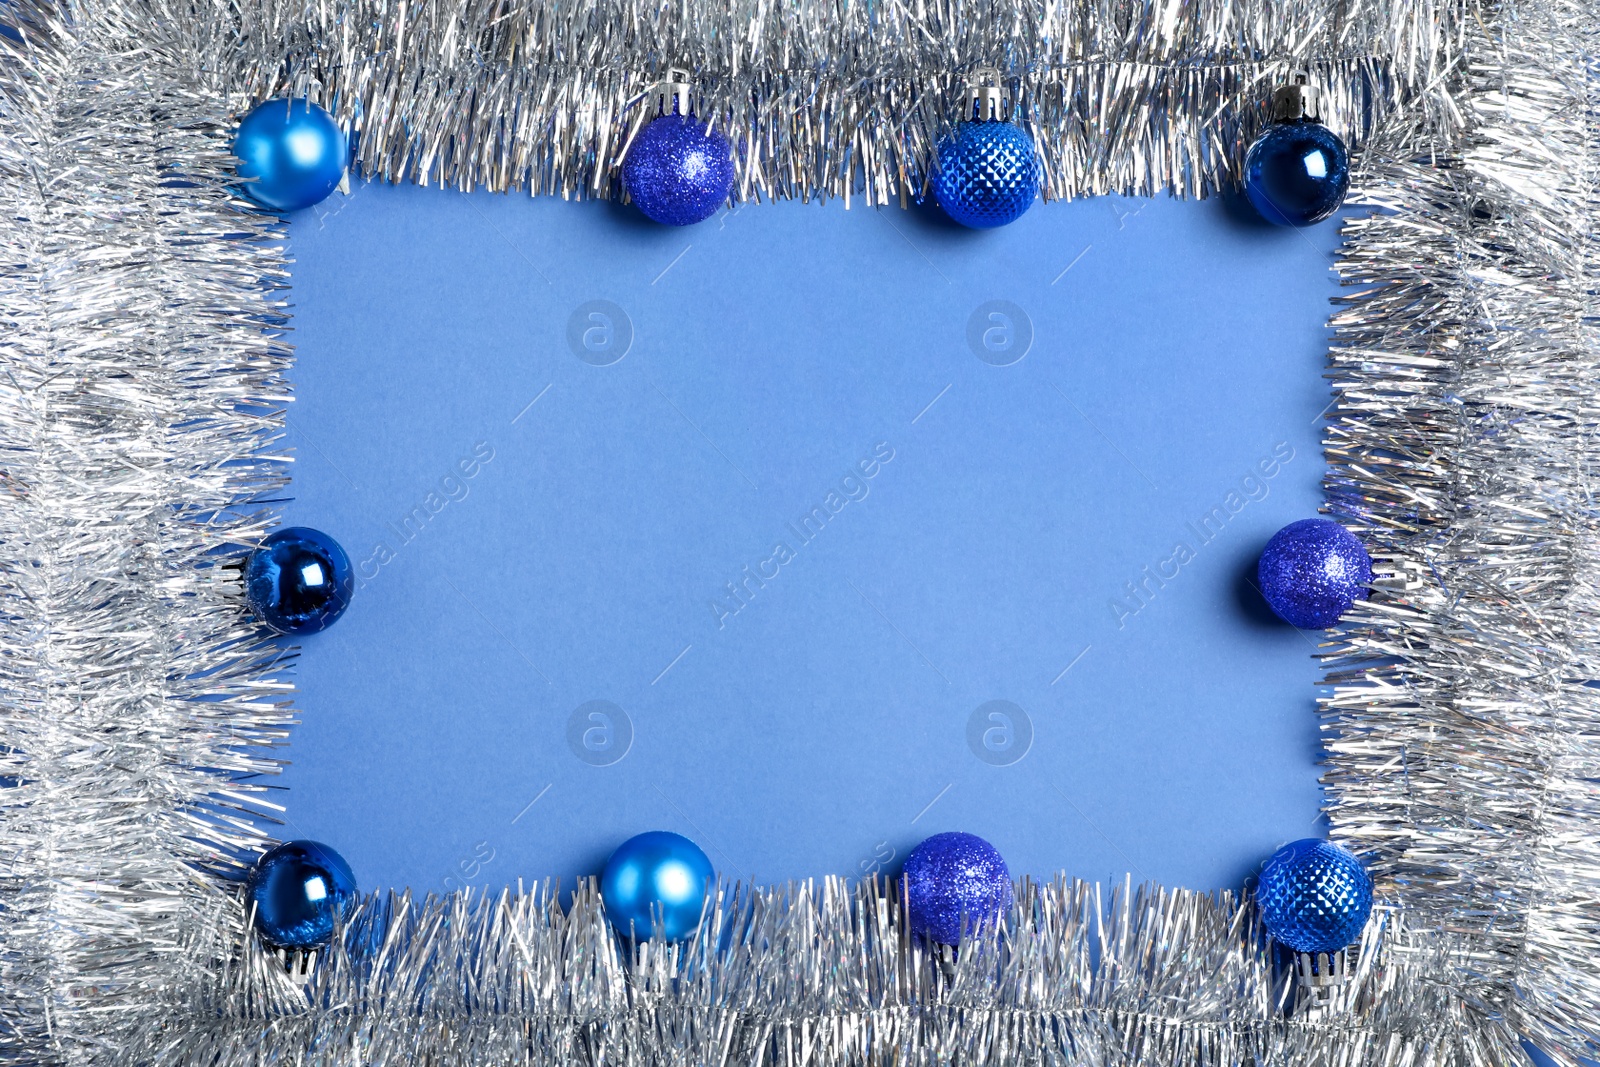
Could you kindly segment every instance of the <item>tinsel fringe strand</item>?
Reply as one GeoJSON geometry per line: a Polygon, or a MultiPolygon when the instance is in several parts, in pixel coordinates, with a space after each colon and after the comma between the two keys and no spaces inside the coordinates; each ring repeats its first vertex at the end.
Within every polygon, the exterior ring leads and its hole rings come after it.
{"type": "Polygon", "coordinates": [[[1244,146],[1265,119],[1271,88],[1304,69],[1324,88],[1328,121],[1358,144],[1371,126],[1402,105],[1430,110],[1430,127],[1448,132],[1455,116],[1434,92],[1459,50],[1465,8],[1443,0],[1373,4],[1296,0],[1253,0],[1232,4],[939,0],[910,3],[799,4],[746,0],[723,4],[626,0],[589,4],[361,0],[352,2],[264,5],[243,10],[243,80],[230,85],[241,101],[287,91],[319,100],[346,118],[357,135],[363,170],[386,180],[580,197],[618,195],[617,171],[649,90],[671,65],[693,71],[696,114],[728,131],[737,152],[739,199],[841,197],[881,205],[922,196],[933,144],[961,114],[967,74],[984,65],[1000,68],[1017,118],[1035,134],[1046,200],[1107,193],[1203,195],[1235,184],[1244,146]]]}
{"type": "Polygon", "coordinates": [[[273,331],[286,322],[277,289],[287,276],[273,221],[238,211],[229,183],[229,105],[187,74],[186,58],[153,41],[150,9],[10,4],[0,14],[24,39],[0,35],[0,249],[0,449],[0,605],[0,1000],[0,1062],[21,1065],[122,1060],[135,1024],[172,1008],[177,990],[211,979],[217,942],[235,943],[236,909],[219,879],[264,846],[258,776],[275,772],[291,714],[275,651],[262,643],[216,564],[264,535],[274,516],[248,502],[272,496],[286,481],[275,454],[292,352],[273,331]]]}
{"type": "Polygon", "coordinates": [[[0,603],[0,1064],[765,1063],[1508,1064],[1522,1062],[1519,1031],[1571,1064],[1600,1029],[1600,885],[1595,708],[1597,526],[1587,477],[1595,457],[1595,69],[1595,12],[1581,3],[1191,3],[585,4],[364,0],[239,5],[130,0],[54,5],[22,0],[0,18],[21,33],[0,36],[0,184],[8,206],[0,303],[0,603]],[[607,929],[590,885],[563,907],[554,889],[427,901],[374,897],[301,987],[251,939],[232,879],[266,844],[271,774],[292,717],[280,650],[246,624],[225,562],[266,530],[285,471],[277,446],[289,392],[281,228],[234,197],[228,141],[233,114],[254,99],[293,90],[327,102],[358,135],[361,168],[379,178],[576,196],[609,195],[641,94],[669,63],[693,68],[701,111],[739,146],[740,198],[840,196],[887,204],[919,195],[932,142],[953,118],[964,73],[998,64],[1044,160],[1047,195],[1208,193],[1231,185],[1269,86],[1303,68],[1329,87],[1330,121],[1358,147],[1356,199],[1381,210],[1350,225],[1338,269],[1353,289],[1332,322],[1329,507],[1379,549],[1384,588],[1328,645],[1328,813],[1337,838],[1372,857],[1385,907],[1365,932],[1356,978],[1332,1013],[1287,1015],[1288,981],[1239,899],[1172,890],[1024,884],[1005,931],[940,960],[906,937],[892,892],[835,882],[724,891],[701,939],[680,952],[625,953],[607,929]]]}
{"type": "Polygon", "coordinates": [[[1367,927],[1353,978],[1331,1009],[1284,1019],[1293,986],[1254,921],[1254,908],[1231,895],[1122,887],[1105,900],[1099,887],[1080,882],[1024,883],[1005,928],[940,954],[908,935],[892,888],[828,880],[774,889],[725,888],[694,939],[681,948],[654,942],[626,952],[611,933],[592,882],[582,884],[564,911],[552,886],[497,896],[372,897],[334,949],[318,954],[306,986],[287,974],[282,959],[248,942],[241,963],[190,1007],[190,1028],[159,1020],[141,1046],[153,1064],[268,1064],[294,1050],[315,1050],[317,1062],[480,1064],[484,1063],[841,1064],[948,1063],[1023,1064],[1327,1062],[1366,1063],[1503,1062],[1449,994],[1426,980],[1444,961],[1402,932],[1386,909],[1367,927]],[[272,1037],[243,1052],[249,1037],[262,1031],[272,1037]]]}
{"type": "Polygon", "coordinates": [[[1471,959],[1452,978],[1460,995],[1551,1049],[1574,1056],[1600,1033],[1600,691],[1587,684],[1597,676],[1595,435],[1600,406],[1594,300],[1597,195],[1596,86],[1593,64],[1594,7],[1540,4],[1504,11],[1497,37],[1474,25],[1456,99],[1467,133],[1447,157],[1433,154],[1429,132],[1403,122],[1368,148],[1362,196],[1381,211],[1350,225],[1339,272],[1356,291],[1335,315],[1330,375],[1337,399],[1327,433],[1329,509],[1387,558],[1394,576],[1326,650],[1333,695],[1321,700],[1327,744],[1326,807],[1336,838],[1371,858],[1382,896],[1404,904],[1412,928],[1436,928],[1471,959]]]}

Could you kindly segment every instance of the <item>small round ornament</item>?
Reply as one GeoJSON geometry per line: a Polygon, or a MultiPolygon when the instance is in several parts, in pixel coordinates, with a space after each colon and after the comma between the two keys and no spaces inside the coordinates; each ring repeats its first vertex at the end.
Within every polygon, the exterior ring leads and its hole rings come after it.
{"type": "Polygon", "coordinates": [[[601,881],[601,892],[606,914],[620,935],[644,941],[659,933],[666,941],[680,941],[690,936],[699,925],[708,891],[715,884],[715,874],[707,855],[690,840],[673,832],[657,831],[640,834],[621,844],[606,862],[601,881]]]}
{"type": "Polygon", "coordinates": [[[1278,617],[1301,629],[1323,629],[1333,626],[1355,601],[1365,597],[1372,578],[1371,559],[1361,542],[1338,522],[1320,518],[1295,521],[1281,529],[1267,544],[1258,563],[1258,581],[1264,597],[1278,617]]]}
{"type": "Polygon", "coordinates": [[[326,198],[339,186],[349,161],[349,145],[344,133],[328,111],[306,100],[271,99],[257,106],[241,121],[234,143],[234,153],[239,159],[238,173],[245,196],[273,212],[289,212],[312,206],[326,198]]]}
{"type": "Polygon", "coordinates": [[[1033,141],[1026,131],[1005,119],[1005,104],[997,70],[986,68],[976,72],[969,86],[968,104],[963,121],[939,145],[931,185],[939,206],[953,221],[970,228],[993,228],[1013,222],[1028,210],[1038,193],[1038,169],[1033,141]]]}
{"type": "Polygon", "coordinates": [[[690,107],[688,73],[673,68],[652,95],[655,116],[637,134],[623,164],[623,183],[630,199],[651,221],[681,227],[709,219],[729,198],[735,179],[731,148],[723,134],[697,119],[690,107]]]}
{"type": "Polygon", "coordinates": [[[1358,938],[1371,913],[1373,890],[1372,879],[1356,856],[1334,843],[1318,839],[1302,839],[1283,846],[1265,864],[1258,880],[1255,896],[1266,929],[1276,941],[1299,953],[1331,953],[1343,949],[1358,938]]]}
{"type": "Polygon", "coordinates": [[[276,846],[264,854],[252,869],[246,880],[246,908],[253,908],[255,926],[263,940],[277,948],[308,949],[324,945],[332,938],[336,921],[347,918],[356,901],[357,885],[348,863],[331,847],[311,840],[295,840],[276,846]]]}
{"type": "Polygon", "coordinates": [[[947,832],[928,837],[912,851],[905,861],[902,875],[911,931],[943,945],[957,945],[964,930],[969,936],[988,923],[998,921],[1013,905],[1014,891],[1008,868],[999,852],[980,836],[959,832],[947,832]]]}
{"type": "Polygon", "coordinates": [[[1254,142],[1245,157],[1244,176],[1247,196],[1264,219],[1277,225],[1308,226],[1331,217],[1343,203],[1349,184],[1349,162],[1347,148],[1338,136],[1319,121],[1316,89],[1300,75],[1294,85],[1280,87],[1273,95],[1273,121],[1254,142]]]}
{"type": "Polygon", "coordinates": [[[348,557],[340,545],[329,536],[312,528],[291,527],[274,532],[247,556],[244,568],[246,600],[259,621],[280,634],[304,635],[321,631],[338,619],[346,609],[354,593],[354,572],[348,557]]]}

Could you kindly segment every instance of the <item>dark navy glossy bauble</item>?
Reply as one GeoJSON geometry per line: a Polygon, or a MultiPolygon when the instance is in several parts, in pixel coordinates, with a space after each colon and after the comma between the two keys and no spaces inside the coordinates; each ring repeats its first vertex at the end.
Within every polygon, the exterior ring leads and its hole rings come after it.
{"type": "Polygon", "coordinates": [[[620,844],[607,862],[600,883],[606,914],[620,935],[642,941],[658,934],[670,942],[688,938],[699,925],[707,894],[715,884],[715,874],[707,855],[689,839],[675,833],[657,831],[640,834],[620,844]]]}
{"type": "Polygon", "coordinates": [[[310,528],[293,527],[274,532],[249,554],[244,569],[246,600],[259,620],[278,633],[299,635],[317,632],[332,624],[346,609],[354,593],[354,571],[344,549],[328,535],[310,528]]]}
{"type": "Polygon", "coordinates": [[[936,834],[919,844],[906,859],[902,874],[911,930],[940,944],[957,945],[964,929],[970,936],[982,927],[1001,919],[1013,904],[1014,891],[1007,865],[995,847],[976,835],[958,832],[936,834]]]}
{"type": "Polygon", "coordinates": [[[1305,519],[1287,525],[1274,535],[1263,551],[1258,564],[1258,577],[1261,591],[1276,615],[1301,629],[1323,629],[1333,626],[1357,599],[1365,599],[1372,577],[1370,556],[1360,541],[1340,524],[1328,519],[1305,519]]]}
{"type": "Polygon", "coordinates": [[[350,159],[347,138],[330,113],[310,101],[277,99],[259,104],[241,121],[234,145],[242,191],[253,201],[277,213],[304,209],[322,201],[338,187],[350,159]]]}
{"type": "Polygon", "coordinates": [[[1306,226],[1330,218],[1342,204],[1349,187],[1349,156],[1343,141],[1326,126],[1310,120],[1277,122],[1267,127],[1247,152],[1244,171],[1246,192],[1253,205],[1267,221],[1280,225],[1306,226]]]}
{"type": "Polygon", "coordinates": [[[279,845],[262,855],[246,880],[246,907],[254,909],[254,923],[263,940],[276,947],[300,949],[317,948],[331,940],[336,922],[347,918],[358,897],[355,877],[345,860],[329,846],[310,840],[296,840],[279,845]]]}
{"type": "Polygon", "coordinates": [[[990,228],[1008,224],[1026,212],[1038,195],[1038,171],[1033,140],[1021,127],[1003,120],[962,122],[940,145],[931,185],[938,204],[953,221],[970,228],[990,228]]]}
{"type": "Polygon", "coordinates": [[[1319,839],[1303,839],[1281,847],[1265,864],[1258,880],[1256,898],[1264,925],[1276,941],[1300,953],[1327,953],[1343,949],[1359,937],[1372,910],[1373,880],[1356,857],[1338,845],[1319,839]]]}
{"type": "Polygon", "coordinates": [[[649,218],[659,223],[677,226],[695,224],[712,216],[730,197],[735,177],[730,145],[720,131],[710,130],[693,116],[674,113],[654,118],[639,131],[623,164],[623,183],[632,202],[649,218]]]}

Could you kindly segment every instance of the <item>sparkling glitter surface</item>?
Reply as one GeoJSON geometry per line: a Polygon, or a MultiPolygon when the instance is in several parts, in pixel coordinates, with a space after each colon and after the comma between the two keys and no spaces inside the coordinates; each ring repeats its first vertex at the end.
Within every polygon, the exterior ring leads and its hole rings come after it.
{"type": "Polygon", "coordinates": [[[1023,129],[1007,121],[962,122],[954,135],[939,143],[938,164],[931,183],[939,206],[955,221],[970,228],[991,228],[1010,223],[1024,214],[1038,194],[1038,171],[1033,140],[1023,129]]]}
{"type": "Polygon", "coordinates": [[[631,201],[651,220],[668,225],[688,225],[708,219],[728,199],[735,178],[729,143],[718,130],[710,130],[692,115],[684,116],[675,113],[652,120],[639,132],[624,162],[623,180],[631,201]]]}
{"type": "Polygon", "coordinates": [[[1373,882],[1357,857],[1335,844],[1318,839],[1303,839],[1281,847],[1266,863],[1259,878],[1256,896],[1262,919],[1274,939],[1297,952],[1333,952],[1355,941],[1366,924],[1372,906],[1373,882]]]}
{"type": "Polygon", "coordinates": [[[1013,903],[1013,888],[1008,868],[998,851],[984,839],[971,834],[950,831],[925,839],[906,859],[903,875],[912,931],[943,944],[956,945],[960,941],[964,923],[969,936],[976,927],[1005,913],[1013,903]]]}
{"type": "Polygon", "coordinates": [[[1336,521],[1322,519],[1306,519],[1289,524],[1273,536],[1262,553],[1258,567],[1259,588],[1274,612],[1286,621],[1303,629],[1324,629],[1334,625],[1356,600],[1364,598],[1372,577],[1370,556],[1359,540],[1336,521]]]}

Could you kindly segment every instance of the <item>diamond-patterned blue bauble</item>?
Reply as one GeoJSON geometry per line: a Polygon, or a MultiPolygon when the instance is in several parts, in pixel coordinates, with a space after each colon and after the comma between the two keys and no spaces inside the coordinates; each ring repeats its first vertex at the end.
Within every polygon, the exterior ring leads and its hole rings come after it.
{"type": "Polygon", "coordinates": [[[329,846],[310,840],[297,840],[278,845],[263,855],[246,880],[246,908],[254,907],[254,924],[264,940],[276,947],[302,949],[319,947],[331,940],[336,919],[346,919],[356,900],[357,885],[348,863],[329,846]]]}
{"type": "Polygon", "coordinates": [[[709,218],[729,198],[735,177],[730,145],[719,131],[708,128],[692,114],[685,116],[676,112],[653,119],[638,132],[623,165],[623,183],[632,202],[649,218],[659,223],[677,226],[694,224],[709,218]]]}
{"type": "Polygon", "coordinates": [[[1338,522],[1319,518],[1296,521],[1282,528],[1267,544],[1258,563],[1258,577],[1262,594],[1276,614],[1294,626],[1304,629],[1323,629],[1333,626],[1357,599],[1364,599],[1372,579],[1370,556],[1359,540],[1338,522]]]}
{"type": "Polygon", "coordinates": [[[1038,170],[1032,138],[1019,126],[1000,120],[962,122],[939,146],[937,164],[931,183],[938,204],[954,222],[972,228],[992,228],[1012,222],[1028,209],[1038,194],[1038,170]]]}
{"type": "Polygon", "coordinates": [[[1356,857],[1338,845],[1319,839],[1303,839],[1281,847],[1265,864],[1258,881],[1256,897],[1264,925],[1276,941],[1300,953],[1327,953],[1342,949],[1358,938],[1371,912],[1373,888],[1370,876],[1356,857]]]}
{"type": "Polygon", "coordinates": [[[1323,124],[1303,119],[1296,121],[1281,121],[1270,125],[1252,145],[1245,159],[1245,186],[1248,197],[1264,219],[1278,225],[1306,226],[1325,220],[1341,207],[1349,186],[1349,158],[1344,142],[1323,124]]]}
{"type": "Polygon", "coordinates": [[[958,945],[964,928],[969,935],[1001,917],[1011,908],[1014,897],[1012,882],[1006,863],[994,846],[976,835],[949,831],[927,838],[908,855],[902,871],[911,930],[941,944],[958,945]]]}
{"type": "Polygon", "coordinates": [[[354,593],[354,572],[347,554],[333,538],[312,528],[292,527],[274,532],[249,554],[244,567],[246,599],[254,614],[266,625],[280,634],[307,634],[317,632],[332,624],[346,609],[354,593]]]}

